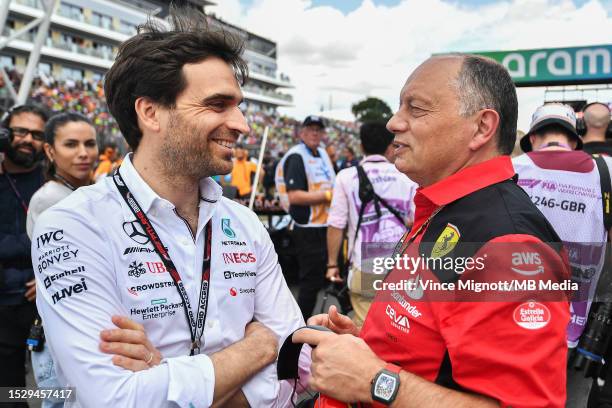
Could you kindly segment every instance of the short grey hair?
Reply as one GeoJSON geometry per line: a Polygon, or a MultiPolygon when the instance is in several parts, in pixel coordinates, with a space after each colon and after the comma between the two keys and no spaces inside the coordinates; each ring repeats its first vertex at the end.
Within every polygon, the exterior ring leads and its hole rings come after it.
{"type": "Polygon", "coordinates": [[[482,56],[467,54],[452,54],[463,59],[461,68],[455,82],[459,104],[459,114],[464,117],[471,115],[483,109],[493,109],[500,115],[500,123],[497,132],[497,138],[498,150],[503,154],[510,155],[515,145],[518,114],[518,104],[515,86],[508,72],[504,66],[493,60],[482,56]]]}

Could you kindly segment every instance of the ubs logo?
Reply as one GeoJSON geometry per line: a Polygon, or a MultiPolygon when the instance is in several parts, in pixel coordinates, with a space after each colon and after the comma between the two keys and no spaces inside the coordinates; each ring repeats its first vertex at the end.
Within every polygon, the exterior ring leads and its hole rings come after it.
{"type": "Polygon", "coordinates": [[[123,222],[123,229],[127,236],[137,243],[143,245],[147,244],[150,240],[140,223],[136,221],[130,222],[123,222]]]}

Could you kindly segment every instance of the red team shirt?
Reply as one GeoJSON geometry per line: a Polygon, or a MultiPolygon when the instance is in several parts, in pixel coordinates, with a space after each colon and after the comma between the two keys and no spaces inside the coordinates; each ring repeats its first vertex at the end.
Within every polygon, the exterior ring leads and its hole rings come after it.
{"type": "MultiPolygon", "coordinates": [[[[462,301],[454,301],[450,291],[410,290],[379,290],[370,309],[360,335],[381,359],[399,365],[405,370],[448,388],[485,395],[498,400],[503,407],[564,407],[566,390],[566,329],[569,319],[569,307],[563,291],[482,292],[476,295],[468,290],[461,291],[462,301]]],[[[417,191],[415,222],[411,233],[416,235],[406,250],[405,254],[453,257],[454,252],[468,253],[474,258],[485,256],[484,268],[471,268],[460,274],[450,271],[420,268],[413,274],[396,268],[385,278],[387,283],[418,278],[422,281],[451,282],[467,281],[484,282],[537,280],[564,283],[569,275],[556,233],[515,181],[513,168],[509,157],[503,156],[465,169],[437,183],[417,191]],[[469,249],[460,249],[461,243],[469,243],[469,249]]]]}

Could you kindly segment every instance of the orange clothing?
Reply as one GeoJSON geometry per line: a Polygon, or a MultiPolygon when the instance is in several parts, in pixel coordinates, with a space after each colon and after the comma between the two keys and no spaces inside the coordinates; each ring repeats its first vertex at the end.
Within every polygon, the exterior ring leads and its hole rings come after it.
{"type": "Polygon", "coordinates": [[[251,193],[252,183],[252,178],[256,171],[257,167],[255,163],[245,160],[235,160],[231,174],[231,185],[237,187],[239,196],[243,196],[251,193]]]}

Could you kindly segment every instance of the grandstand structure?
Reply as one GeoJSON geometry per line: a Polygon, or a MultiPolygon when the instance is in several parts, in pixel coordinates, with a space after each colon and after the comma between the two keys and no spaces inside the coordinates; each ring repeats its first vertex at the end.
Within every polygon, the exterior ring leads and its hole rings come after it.
{"type": "MultiPolygon", "coordinates": [[[[120,43],[136,33],[137,26],[145,21],[149,15],[163,20],[168,13],[168,1],[160,0],[55,0],[55,6],[48,22],[48,35],[43,39],[38,62],[34,75],[59,81],[78,82],[99,82],[112,64],[120,43]]],[[[208,15],[209,24],[233,32],[244,40],[246,46],[245,54],[250,70],[250,77],[243,89],[246,106],[249,110],[272,113],[280,106],[292,106],[292,96],[281,91],[293,87],[288,76],[277,73],[277,43],[238,27],[208,15]]],[[[8,3],[0,44],[38,18],[44,21],[46,8],[43,0],[0,0],[8,3]]],[[[25,72],[32,52],[36,50],[37,33],[40,25],[13,39],[0,50],[0,65],[7,71],[25,72]]],[[[215,3],[207,0],[182,0],[202,9],[215,3]]],[[[0,20],[3,17],[0,9],[0,20]]]]}

